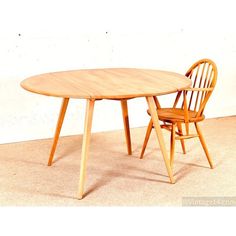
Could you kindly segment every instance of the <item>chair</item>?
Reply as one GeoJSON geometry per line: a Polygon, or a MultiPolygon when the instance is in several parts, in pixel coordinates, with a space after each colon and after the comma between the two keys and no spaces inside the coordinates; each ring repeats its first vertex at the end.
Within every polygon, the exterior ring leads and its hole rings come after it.
{"type": "MultiPolygon", "coordinates": [[[[174,154],[175,144],[175,140],[180,140],[182,148],[184,155],[186,152],[184,139],[188,139],[198,137],[200,141],[205,153],[209,163],[210,167],[213,168],[213,164],[201,131],[199,127],[198,122],[202,121],[206,118],[203,114],[206,105],[211,95],[216,84],[217,76],[217,69],[216,65],[212,60],[206,59],[202,59],[193,64],[190,68],[185,75],[192,80],[192,88],[188,88],[180,91],[178,91],[174,104],[172,108],[161,108],[157,98],[155,98],[157,107],[157,111],[159,119],[163,122],[160,128],[164,128],[171,132],[170,145],[170,162],[171,168],[173,168],[174,154]],[[189,123],[194,123],[196,130],[195,134],[190,133],[189,128],[189,123]],[[185,128],[185,133],[183,133],[182,124],[184,124],[185,128]]],[[[140,158],[142,159],[150,136],[153,126],[152,119],[151,119],[148,126],[140,158]]],[[[150,115],[149,109],[148,114],[150,115]]]]}

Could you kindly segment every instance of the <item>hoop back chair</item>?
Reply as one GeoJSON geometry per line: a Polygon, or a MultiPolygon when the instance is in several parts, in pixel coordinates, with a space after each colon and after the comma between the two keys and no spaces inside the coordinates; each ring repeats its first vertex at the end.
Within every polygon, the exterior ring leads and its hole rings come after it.
{"type": "MultiPolygon", "coordinates": [[[[203,113],[207,103],[213,91],[216,84],[217,78],[217,69],[216,65],[212,60],[208,59],[201,59],[192,65],[186,73],[185,76],[192,80],[192,87],[182,90],[178,92],[172,108],[161,108],[157,98],[155,98],[159,120],[163,122],[160,128],[164,128],[171,132],[170,145],[170,162],[171,168],[173,168],[175,140],[180,140],[182,148],[184,154],[186,153],[184,139],[188,139],[197,137],[199,138],[209,163],[210,167],[213,168],[213,164],[201,131],[199,127],[198,122],[202,121],[206,118],[203,113]],[[189,128],[189,123],[194,123],[196,130],[195,134],[190,133],[189,128]],[[182,124],[184,124],[185,128],[185,133],[183,133],[182,124]]],[[[143,157],[153,126],[152,119],[151,119],[148,126],[140,158],[144,158],[143,157]]],[[[150,114],[148,109],[148,114],[150,114]]]]}

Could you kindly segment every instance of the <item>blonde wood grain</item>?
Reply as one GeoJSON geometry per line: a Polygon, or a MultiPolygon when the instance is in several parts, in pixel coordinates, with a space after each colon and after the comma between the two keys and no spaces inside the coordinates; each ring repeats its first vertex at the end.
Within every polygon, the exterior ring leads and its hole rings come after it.
{"type": "Polygon", "coordinates": [[[166,167],[170,180],[171,183],[175,183],[175,181],[173,177],[172,170],[170,166],[170,162],[169,161],[168,156],[165,145],[161,129],[159,122],[158,115],[157,115],[155,102],[153,97],[146,97],[149,108],[151,115],[152,120],[156,133],[159,143],[162,154],[166,167]]]}
{"type": "Polygon", "coordinates": [[[86,176],[86,167],[88,156],[89,147],[90,141],[91,132],[93,113],[95,100],[88,100],[90,99],[87,100],[86,111],[85,119],[84,130],[82,146],[81,158],[80,173],[79,185],[78,194],[78,199],[82,199],[83,197],[85,180],[86,176]]]}
{"type": "Polygon", "coordinates": [[[25,89],[32,92],[50,96],[69,98],[101,99],[122,99],[140,97],[152,96],[166,94],[175,92],[181,89],[187,88],[191,85],[191,81],[183,75],[171,72],[154,70],[142,69],[120,68],[112,68],[110,69],[98,69],[80,70],[60,72],[50,73],[34,76],[22,81],[21,86],[25,89]]]}
{"type": "Polygon", "coordinates": [[[121,100],[121,104],[123,120],[125,133],[127,147],[128,155],[132,155],[132,151],[131,140],[130,133],[129,122],[128,111],[127,100],[121,100]]]}
{"type": "Polygon", "coordinates": [[[49,159],[48,162],[48,166],[51,166],[53,159],[53,158],[56,148],[61,129],[64,119],[68,104],[69,100],[69,98],[63,98],[63,99],[60,111],[58,120],[55,133],[52,147],[50,153],[49,159]]]}

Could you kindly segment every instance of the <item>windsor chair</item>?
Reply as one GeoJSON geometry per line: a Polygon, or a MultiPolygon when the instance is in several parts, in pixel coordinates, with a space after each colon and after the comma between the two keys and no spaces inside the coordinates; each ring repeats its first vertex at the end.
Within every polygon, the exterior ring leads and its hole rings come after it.
{"type": "MultiPolygon", "coordinates": [[[[177,92],[177,95],[172,108],[161,108],[161,107],[156,97],[155,99],[159,121],[160,119],[163,123],[161,127],[171,132],[170,143],[170,165],[173,169],[174,154],[175,144],[175,140],[180,140],[182,148],[184,154],[186,154],[184,139],[194,138],[198,137],[206,155],[208,161],[211,168],[213,168],[213,164],[202,133],[198,124],[198,122],[202,121],[206,118],[203,113],[207,103],[213,91],[216,84],[217,78],[217,69],[216,65],[212,60],[208,59],[201,59],[192,65],[186,73],[185,76],[189,78],[192,82],[192,87],[177,92]],[[195,135],[189,132],[189,123],[194,123],[196,131],[195,135]],[[183,123],[185,127],[185,135],[183,132],[182,127],[183,123]]],[[[142,149],[140,157],[142,160],[153,126],[152,118],[150,119],[142,149]]],[[[148,110],[148,114],[150,115],[150,111],[148,110]]]]}

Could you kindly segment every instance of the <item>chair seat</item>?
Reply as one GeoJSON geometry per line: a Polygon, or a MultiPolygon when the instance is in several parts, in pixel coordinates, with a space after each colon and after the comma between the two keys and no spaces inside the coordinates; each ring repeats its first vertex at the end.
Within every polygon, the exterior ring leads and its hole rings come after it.
{"type": "MultiPolygon", "coordinates": [[[[184,110],[180,108],[160,108],[162,109],[157,109],[159,120],[172,123],[179,122],[184,122],[184,110]]],[[[203,115],[199,117],[196,118],[197,112],[193,111],[189,110],[191,111],[188,111],[189,117],[189,122],[197,122],[201,121],[205,119],[205,116],[203,115]]],[[[150,116],[150,112],[148,109],[147,111],[150,116]]]]}

